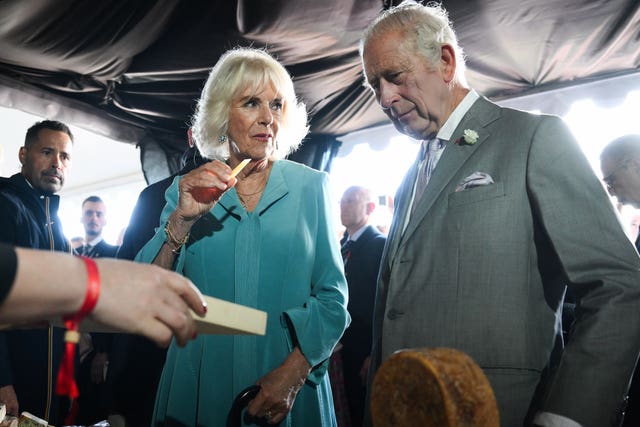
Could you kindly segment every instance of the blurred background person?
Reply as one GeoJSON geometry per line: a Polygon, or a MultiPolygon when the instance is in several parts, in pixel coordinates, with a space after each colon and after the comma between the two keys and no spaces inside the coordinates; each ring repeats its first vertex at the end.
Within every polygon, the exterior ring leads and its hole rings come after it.
{"type": "Polygon", "coordinates": [[[106,205],[100,197],[96,196],[89,196],[83,202],[81,207],[82,211],[81,221],[85,231],[85,235],[84,239],[85,243],[79,251],[80,255],[86,256],[91,258],[106,257],[115,257],[118,250],[118,246],[108,244],[102,237],[103,230],[107,223],[107,212],[106,205]]]}
{"type": "MultiPolygon", "coordinates": [[[[79,404],[79,409],[76,422],[82,424],[93,424],[102,420],[106,420],[108,415],[105,397],[105,380],[109,362],[108,357],[112,340],[112,333],[83,333],[79,342],[80,368],[78,372],[78,386],[80,391],[79,404]]],[[[114,258],[118,250],[118,246],[108,244],[102,237],[104,227],[107,225],[107,210],[106,205],[100,197],[93,195],[86,198],[81,205],[81,222],[85,230],[84,245],[76,251],[85,256],[91,258],[114,258]]]]}
{"type": "MultiPolygon", "coordinates": [[[[631,206],[636,209],[640,209],[640,135],[625,135],[610,142],[603,150],[600,157],[603,180],[609,193],[617,198],[619,203],[631,206]]],[[[634,427],[640,425],[640,375],[636,366],[628,394],[628,399],[623,426],[634,427]]],[[[636,249],[640,251],[640,238],[637,234],[637,227],[636,225],[634,241],[636,249]]],[[[638,218],[637,214],[634,218],[638,218]]]]}
{"type": "MultiPolygon", "coordinates": [[[[603,180],[610,195],[615,197],[620,204],[631,206],[636,209],[640,209],[640,135],[625,135],[610,142],[602,151],[600,158],[603,180]]],[[[640,249],[640,242],[635,238],[636,247],[640,249]]]]}
{"type": "Polygon", "coordinates": [[[370,189],[359,186],[352,186],[345,191],[340,202],[340,214],[341,222],[345,227],[345,233],[341,243],[341,249],[349,292],[348,311],[351,317],[351,323],[341,340],[342,348],[340,352],[342,360],[346,394],[349,405],[351,424],[355,427],[362,426],[366,389],[366,378],[369,366],[369,357],[372,341],[372,323],[378,272],[386,237],[373,225],[368,222],[376,209],[376,203],[370,189]]]}

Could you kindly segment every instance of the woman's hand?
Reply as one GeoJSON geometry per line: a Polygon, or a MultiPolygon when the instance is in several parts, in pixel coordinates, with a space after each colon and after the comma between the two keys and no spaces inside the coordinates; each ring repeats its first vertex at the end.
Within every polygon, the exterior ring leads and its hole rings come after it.
{"type": "Polygon", "coordinates": [[[247,408],[248,413],[255,417],[265,417],[270,424],[277,424],[283,420],[291,410],[298,392],[306,380],[311,368],[309,364],[298,347],[296,347],[283,363],[256,382],[262,387],[257,396],[250,402],[247,408]]]}
{"type": "Polygon", "coordinates": [[[182,177],[179,183],[179,199],[176,211],[182,221],[189,222],[193,222],[211,209],[224,192],[233,187],[238,180],[231,176],[231,168],[226,164],[217,160],[213,160],[189,172],[182,177]]]}

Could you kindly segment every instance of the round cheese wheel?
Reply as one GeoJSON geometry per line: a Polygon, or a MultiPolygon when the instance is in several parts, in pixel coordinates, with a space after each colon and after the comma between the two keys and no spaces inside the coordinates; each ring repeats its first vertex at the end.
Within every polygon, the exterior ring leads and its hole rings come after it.
{"type": "Polygon", "coordinates": [[[371,393],[371,410],[373,425],[377,427],[401,427],[405,426],[442,427],[499,427],[499,416],[496,401],[490,383],[479,366],[467,355],[461,351],[449,348],[427,348],[421,349],[403,350],[396,352],[381,365],[374,378],[371,393]]]}

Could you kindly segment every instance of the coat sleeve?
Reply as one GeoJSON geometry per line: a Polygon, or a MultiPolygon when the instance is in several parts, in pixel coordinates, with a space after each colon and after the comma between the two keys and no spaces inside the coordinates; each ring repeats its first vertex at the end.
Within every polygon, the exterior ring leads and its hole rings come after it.
{"type": "Polygon", "coordinates": [[[292,330],[294,345],[298,345],[313,369],[308,378],[312,383],[318,383],[326,371],[329,357],[350,321],[347,309],[348,291],[341,257],[332,217],[328,175],[322,173],[322,180],[316,194],[316,206],[318,210],[317,231],[315,245],[315,256],[312,274],[311,292],[305,306],[290,309],[285,312],[292,330]]]}
{"type": "Polygon", "coordinates": [[[559,118],[542,118],[532,141],[528,160],[527,187],[537,223],[548,241],[571,292],[578,297],[576,319],[569,342],[545,391],[541,410],[565,416],[587,426],[612,425],[619,413],[640,349],[640,263],[638,255],[622,228],[618,217],[602,185],[598,180],[576,142],[559,118]]]}
{"type": "MultiPolygon", "coordinates": [[[[153,236],[142,248],[136,255],[135,260],[140,262],[151,263],[156,257],[166,239],[166,235],[164,231],[164,227],[171,213],[176,209],[178,201],[178,187],[179,177],[177,177],[166,191],[165,195],[166,203],[160,216],[159,227],[153,236]]],[[[181,250],[174,264],[173,270],[181,273],[184,265],[185,255],[185,251],[181,250]]]]}
{"type": "MultiPolygon", "coordinates": [[[[5,208],[0,210],[0,224],[3,224],[0,228],[0,242],[15,245],[17,241],[16,229],[18,229],[17,225],[16,216],[17,209],[12,203],[9,209],[9,202],[4,196],[0,195],[0,202],[5,208]]],[[[12,371],[12,367],[8,350],[7,332],[0,332],[0,387],[13,384],[12,371]]]]}

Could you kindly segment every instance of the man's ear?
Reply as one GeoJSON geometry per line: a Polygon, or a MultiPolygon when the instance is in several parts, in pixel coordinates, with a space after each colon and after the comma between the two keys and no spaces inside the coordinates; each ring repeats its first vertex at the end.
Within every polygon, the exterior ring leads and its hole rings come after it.
{"type": "Polygon", "coordinates": [[[368,202],[366,205],[366,211],[368,215],[369,215],[374,212],[376,205],[376,204],[372,202],[368,202]]]}
{"type": "Polygon", "coordinates": [[[19,148],[19,160],[22,166],[23,164],[23,167],[26,161],[27,149],[27,148],[23,146],[19,148]]]}
{"type": "Polygon", "coordinates": [[[449,84],[453,79],[455,75],[457,65],[456,60],[455,52],[452,46],[448,44],[444,44],[441,48],[441,62],[442,72],[445,83],[449,84]]]}

